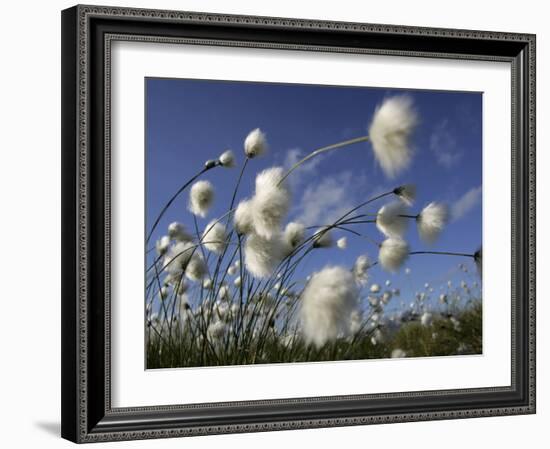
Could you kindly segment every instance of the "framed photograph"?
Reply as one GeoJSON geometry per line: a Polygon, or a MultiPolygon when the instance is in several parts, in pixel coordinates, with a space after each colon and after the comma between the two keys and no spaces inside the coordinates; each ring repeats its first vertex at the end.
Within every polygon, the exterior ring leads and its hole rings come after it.
{"type": "Polygon", "coordinates": [[[75,5],[62,12],[62,436],[77,443],[535,413],[535,35],[522,34],[75,5]]]}

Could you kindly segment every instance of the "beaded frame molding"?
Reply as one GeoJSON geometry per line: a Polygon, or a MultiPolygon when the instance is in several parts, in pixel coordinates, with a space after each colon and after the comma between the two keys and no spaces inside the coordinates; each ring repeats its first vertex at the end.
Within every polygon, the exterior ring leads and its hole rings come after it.
{"type": "Polygon", "coordinates": [[[245,16],[78,5],[62,12],[62,436],[77,443],[307,428],[535,413],[535,35],[525,34],[245,16]],[[116,40],[203,45],[236,46],[253,48],[392,55],[455,59],[502,61],[511,64],[512,228],[511,386],[502,387],[253,401],[130,408],[111,407],[110,300],[110,55],[111,43],[116,40]]]}

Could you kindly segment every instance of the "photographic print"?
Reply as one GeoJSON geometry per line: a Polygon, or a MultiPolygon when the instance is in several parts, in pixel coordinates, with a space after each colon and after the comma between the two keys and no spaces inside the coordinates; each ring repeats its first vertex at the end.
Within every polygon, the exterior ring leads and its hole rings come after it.
{"type": "Polygon", "coordinates": [[[146,369],[469,355],[482,354],[482,93],[385,88],[157,78],[145,78],[145,201],[144,310],[146,369]]]}

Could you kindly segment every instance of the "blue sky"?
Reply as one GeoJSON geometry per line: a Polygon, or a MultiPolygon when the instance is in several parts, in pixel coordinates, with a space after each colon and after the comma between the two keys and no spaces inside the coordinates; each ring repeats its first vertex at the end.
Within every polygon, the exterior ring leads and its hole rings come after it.
{"type": "MultiPolygon", "coordinates": [[[[366,134],[375,107],[386,97],[402,93],[412,96],[420,121],[412,141],[416,153],[410,168],[391,181],[376,164],[369,142],[365,142],[332,152],[297,170],[291,179],[293,206],[288,219],[305,221],[308,225],[325,224],[374,194],[384,192],[404,183],[417,184],[417,200],[411,210],[415,213],[432,200],[447,202],[454,213],[452,221],[436,244],[430,248],[420,241],[412,220],[406,236],[412,251],[427,249],[473,253],[482,243],[482,94],[477,92],[455,92],[374,88],[147,78],[146,82],[146,230],[150,227],[163,205],[182,184],[200,169],[207,159],[214,159],[227,149],[232,149],[237,157],[237,168],[211,170],[203,177],[214,184],[216,191],[215,203],[208,217],[198,221],[201,228],[209,221],[227,211],[240,166],[244,162],[243,141],[250,130],[259,127],[266,133],[270,148],[268,155],[251,160],[244,175],[238,198],[248,197],[252,194],[255,175],[264,168],[289,164],[316,148],[366,134]]],[[[411,271],[409,275],[387,273],[376,267],[372,271],[372,281],[382,284],[388,279],[402,291],[401,300],[392,300],[394,308],[403,300],[406,304],[428,281],[437,291],[449,278],[456,283],[464,278],[457,265],[462,262],[473,268],[472,259],[423,255],[411,257],[406,265],[411,271]]],[[[376,260],[377,247],[348,233],[348,247],[345,251],[334,249],[319,250],[304,266],[304,275],[327,264],[352,265],[356,257],[365,252],[376,260]]],[[[153,235],[153,241],[165,233],[169,222],[179,221],[193,229],[192,215],[187,211],[188,196],[185,192],[172,206],[153,235]]],[[[384,238],[372,224],[356,229],[380,242],[384,238]]],[[[369,212],[376,212],[385,202],[377,202],[369,212]]],[[[335,232],[335,237],[347,235],[335,232]]]]}

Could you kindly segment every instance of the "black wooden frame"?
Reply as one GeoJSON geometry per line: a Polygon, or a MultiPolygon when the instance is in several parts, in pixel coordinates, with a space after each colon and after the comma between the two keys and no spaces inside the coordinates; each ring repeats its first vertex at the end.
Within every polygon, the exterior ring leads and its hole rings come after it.
{"type": "Polygon", "coordinates": [[[84,442],[287,429],[535,413],[535,35],[522,34],[318,21],[90,6],[76,6],[62,12],[62,436],[76,442],[84,442]],[[510,387],[274,400],[116,409],[110,403],[110,124],[109,108],[110,43],[115,40],[131,40],[235,46],[339,52],[503,61],[510,62],[512,70],[512,265],[512,383],[510,387]]]}

